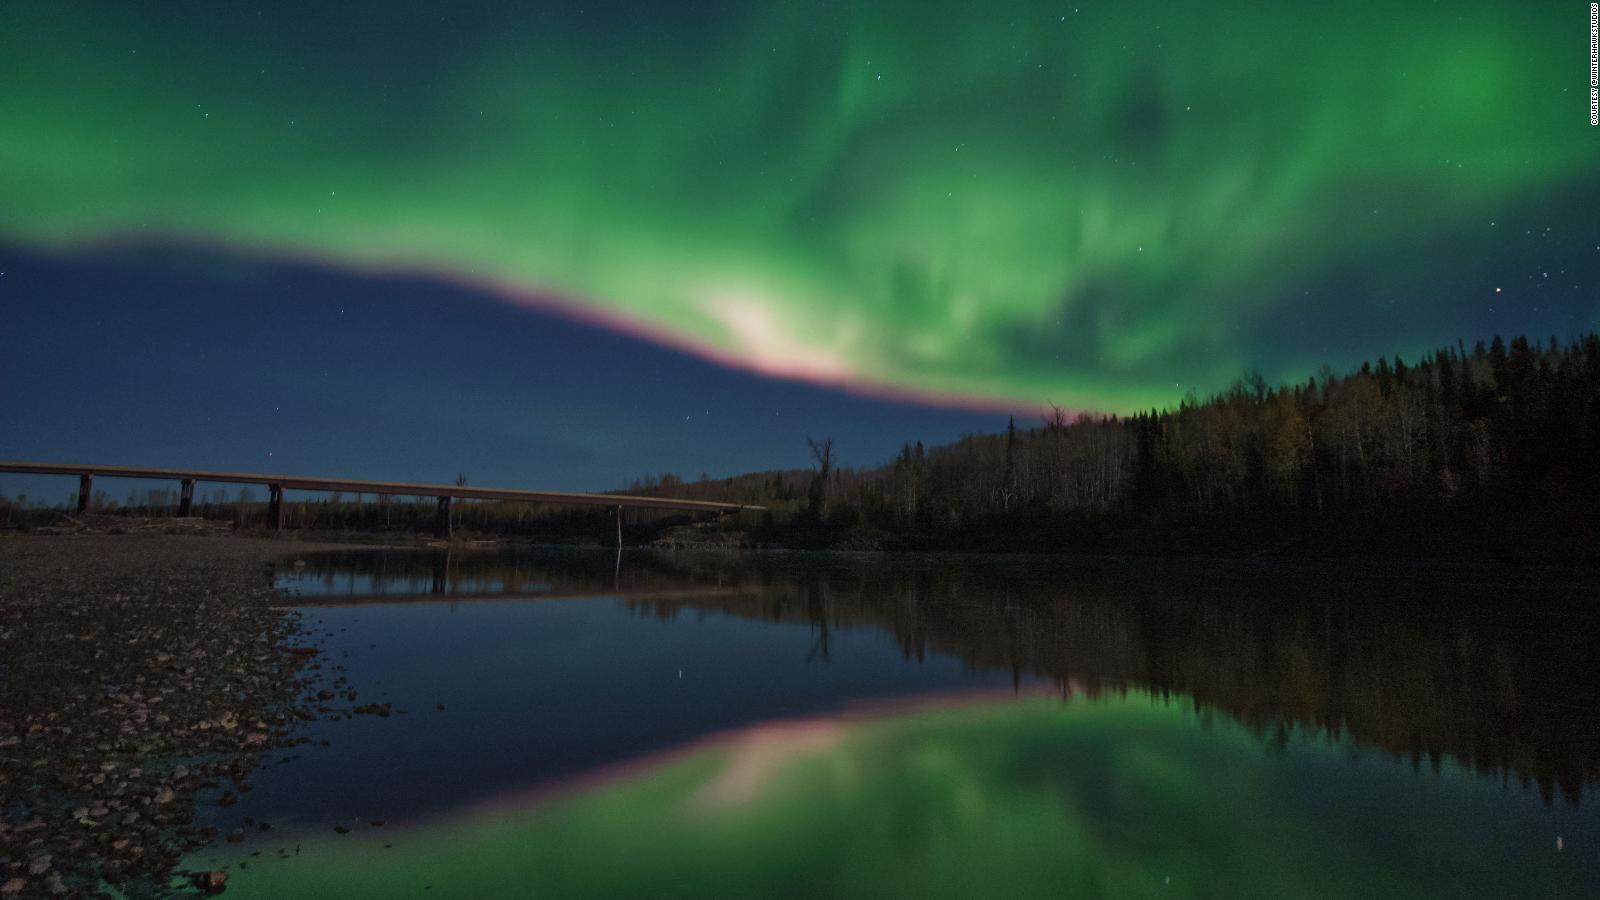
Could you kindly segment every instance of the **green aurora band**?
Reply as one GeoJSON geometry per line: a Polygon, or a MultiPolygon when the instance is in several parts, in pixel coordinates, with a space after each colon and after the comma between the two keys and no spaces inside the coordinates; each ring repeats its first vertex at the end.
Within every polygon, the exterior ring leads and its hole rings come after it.
{"type": "Polygon", "coordinates": [[[1534,791],[1509,787],[1448,762],[1431,772],[1379,753],[1361,754],[1347,742],[1292,732],[1280,744],[1227,718],[1196,714],[1185,703],[1136,694],[1065,706],[1056,698],[1005,700],[856,721],[823,719],[753,727],[723,742],[544,803],[507,803],[461,812],[427,826],[317,830],[273,833],[244,845],[203,851],[190,866],[231,866],[227,897],[382,897],[425,892],[428,897],[550,896],[746,897],[1394,897],[1579,895],[1594,863],[1577,844],[1557,853],[1554,836],[1584,834],[1576,807],[1544,808],[1534,791]]]}
{"type": "MultiPolygon", "coordinates": [[[[1477,328],[1438,287],[1450,272],[1499,277],[1539,263],[1505,256],[1507,227],[1591,232],[1598,130],[1586,124],[1582,4],[1493,4],[1029,3],[906,2],[704,6],[611,2],[399,10],[388,4],[4,4],[0,19],[0,241],[59,251],[122,241],[177,241],[312,258],[356,269],[415,271],[471,282],[521,302],[552,302],[765,373],[987,403],[1043,403],[1116,411],[1171,403],[1187,389],[1217,390],[1249,363],[1287,379],[1364,352],[1425,350],[1477,328]],[[1398,303],[1406,314],[1329,343],[1330,305],[1398,303]],[[1371,263],[1382,277],[1347,282],[1371,263]]],[[[1592,327],[1592,298],[1556,330],[1592,327]]]]}

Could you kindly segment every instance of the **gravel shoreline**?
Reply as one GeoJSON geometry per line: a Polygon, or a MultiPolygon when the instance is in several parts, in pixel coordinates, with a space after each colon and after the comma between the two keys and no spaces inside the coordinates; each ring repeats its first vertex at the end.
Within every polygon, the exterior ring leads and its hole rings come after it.
{"type": "Polygon", "coordinates": [[[226,874],[176,872],[184,853],[218,839],[241,839],[193,826],[197,803],[227,803],[236,792],[250,790],[249,777],[263,751],[290,744],[293,725],[310,716],[313,646],[298,631],[298,613],[283,608],[268,574],[273,560],[334,547],[265,539],[130,534],[113,536],[0,536],[0,898],[101,896],[102,881],[128,896],[168,896],[183,889],[220,891],[226,874]]]}

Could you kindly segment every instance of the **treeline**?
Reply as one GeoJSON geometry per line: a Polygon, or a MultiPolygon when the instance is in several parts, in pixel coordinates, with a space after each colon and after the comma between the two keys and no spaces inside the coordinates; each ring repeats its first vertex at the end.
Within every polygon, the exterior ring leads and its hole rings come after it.
{"type": "Polygon", "coordinates": [[[1412,363],[1388,357],[1340,375],[1325,369],[1304,383],[1272,386],[1252,371],[1224,392],[1201,401],[1190,395],[1176,408],[1125,416],[1067,416],[1058,410],[1037,427],[1011,427],[1002,435],[972,435],[944,447],[905,446],[891,464],[843,471],[833,465],[831,441],[813,442],[814,468],[689,483],[638,484],[635,489],[664,495],[763,504],[774,510],[744,534],[751,543],[898,548],[1316,552],[1320,549],[1559,557],[1600,556],[1600,339],[1590,334],[1566,344],[1521,338],[1441,348],[1412,363]]]}
{"type": "MultiPolygon", "coordinates": [[[[670,474],[634,482],[620,492],[759,505],[768,511],[713,520],[681,513],[631,510],[625,514],[624,542],[856,549],[1138,552],[1349,552],[1562,559],[1600,558],[1600,336],[1589,334],[1567,343],[1519,338],[1440,348],[1411,363],[1387,357],[1342,374],[1325,369],[1303,383],[1271,386],[1254,371],[1220,394],[1130,416],[1070,416],[1056,409],[1043,421],[936,447],[908,444],[886,465],[840,468],[831,439],[810,441],[813,467],[686,482],[670,474]]],[[[456,533],[555,543],[615,543],[615,522],[609,509],[464,502],[453,505],[456,533]]],[[[286,502],[286,525],[295,530],[428,533],[434,525],[434,501],[327,495],[286,502]]],[[[197,497],[193,514],[251,529],[265,523],[265,498],[245,487],[234,498],[219,490],[197,497]]],[[[123,505],[97,490],[92,512],[130,517],[171,515],[178,503],[175,490],[131,493],[123,505]]],[[[56,524],[71,506],[47,508],[21,497],[0,503],[0,528],[56,524]]]]}

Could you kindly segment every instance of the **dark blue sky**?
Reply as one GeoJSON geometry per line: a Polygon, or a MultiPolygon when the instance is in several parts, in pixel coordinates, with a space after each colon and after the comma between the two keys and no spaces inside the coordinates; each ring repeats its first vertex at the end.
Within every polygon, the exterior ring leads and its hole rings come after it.
{"type": "MultiPolygon", "coordinates": [[[[447,482],[463,471],[473,484],[609,490],[642,475],[672,472],[687,477],[809,465],[805,436],[833,435],[845,464],[876,464],[908,441],[945,442],[965,432],[1003,429],[1005,416],[892,402],[730,370],[634,337],[505,304],[458,287],[423,280],[360,276],[312,266],[149,246],[56,258],[0,246],[0,307],[8,335],[0,363],[0,459],[186,467],[447,482]]],[[[69,480],[0,475],[0,493],[60,498],[77,490],[69,480]]],[[[112,481],[104,486],[119,498],[128,487],[112,481]]]]}

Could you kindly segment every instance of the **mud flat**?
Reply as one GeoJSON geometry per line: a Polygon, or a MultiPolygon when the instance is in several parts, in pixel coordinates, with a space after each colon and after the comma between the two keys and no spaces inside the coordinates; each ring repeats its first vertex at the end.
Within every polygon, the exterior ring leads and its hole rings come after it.
{"type": "Polygon", "coordinates": [[[296,645],[297,613],[281,608],[269,574],[272,561],[319,549],[316,545],[278,540],[131,534],[111,536],[0,536],[0,897],[94,896],[109,885],[131,896],[165,896],[179,883],[206,882],[205,876],[173,871],[185,851],[214,841],[241,838],[193,825],[198,803],[226,803],[250,786],[249,777],[263,751],[289,744],[292,725],[309,716],[314,647],[296,645]]]}

